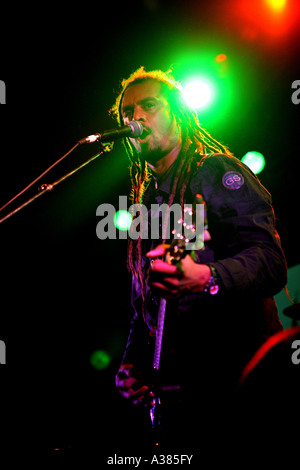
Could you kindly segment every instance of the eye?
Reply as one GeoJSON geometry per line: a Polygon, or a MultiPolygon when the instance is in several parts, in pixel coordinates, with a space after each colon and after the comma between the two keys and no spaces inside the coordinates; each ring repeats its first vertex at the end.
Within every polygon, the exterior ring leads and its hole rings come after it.
{"type": "Polygon", "coordinates": [[[153,102],[148,102],[144,104],[144,109],[146,110],[150,110],[154,108],[155,107],[155,103],[153,102]]]}
{"type": "Polygon", "coordinates": [[[132,111],[128,110],[129,111],[126,111],[122,113],[123,115],[123,119],[125,119],[129,121],[132,119],[132,111]]]}

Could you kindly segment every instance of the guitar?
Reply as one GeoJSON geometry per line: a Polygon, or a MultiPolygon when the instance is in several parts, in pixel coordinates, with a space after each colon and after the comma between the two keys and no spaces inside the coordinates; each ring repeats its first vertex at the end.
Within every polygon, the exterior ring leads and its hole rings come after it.
{"type": "MultiPolygon", "coordinates": [[[[205,203],[202,195],[196,195],[192,208],[186,206],[184,211],[194,218],[188,226],[183,218],[179,221],[185,228],[185,237],[174,229],[172,233],[179,238],[174,238],[169,246],[165,257],[165,261],[176,266],[181,270],[181,260],[189,253],[194,260],[196,259],[195,250],[199,251],[204,249],[204,240],[209,240],[210,236],[207,227],[207,223],[205,215],[205,203]],[[200,226],[200,230],[196,231],[195,215],[199,203],[202,210],[202,217],[200,226]],[[190,240],[195,238],[195,242],[191,244],[193,249],[192,251],[190,240]],[[186,236],[187,230],[189,237],[186,236]]],[[[152,367],[153,383],[152,388],[154,395],[150,409],[150,417],[154,442],[155,446],[159,446],[162,440],[162,428],[161,405],[161,387],[159,377],[160,362],[161,356],[167,301],[165,298],[161,298],[159,304],[155,337],[154,350],[152,367]]]]}

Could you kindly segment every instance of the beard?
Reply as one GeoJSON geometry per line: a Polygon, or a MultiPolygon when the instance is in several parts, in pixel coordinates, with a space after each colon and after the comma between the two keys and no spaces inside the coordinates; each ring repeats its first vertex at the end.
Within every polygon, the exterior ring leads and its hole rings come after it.
{"type": "Polygon", "coordinates": [[[152,133],[145,141],[141,141],[141,139],[134,139],[130,138],[131,143],[135,148],[138,153],[141,160],[146,161],[152,165],[159,161],[172,151],[175,146],[178,145],[178,140],[172,139],[167,142],[163,140],[155,138],[155,137],[152,133]]]}

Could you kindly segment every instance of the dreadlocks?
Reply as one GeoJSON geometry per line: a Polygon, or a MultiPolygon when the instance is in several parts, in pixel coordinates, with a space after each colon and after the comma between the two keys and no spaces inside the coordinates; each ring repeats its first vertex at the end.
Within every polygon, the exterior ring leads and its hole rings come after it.
{"type": "MultiPolygon", "coordinates": [[[[182,147],[179,164],[176,173],[168,203],[170,208],[176,195],[179,197],[180,202],[183,208],[185,191],[196,168],[205,158],[208,154],[223,153],[232,155],[228,148],[216,140],[204,129],[200,126],[197,115],[187,104],[184,99],[180,83],[175,81],[169,72],[163,72],[159,70],[150,71],[146,71],[144,67],[140,67],[127,78],[121,82],[121,90],[110,112],[117,120],[120,125],[124,125],[121,110],[122,102],[125,91],[132,85],[148,80],[153,80],[157,81],[161,84],[163,92],[170,105],[171,110],[181,131],[182,147]]],[[[143,200],[143,196],[147,188],[151,178],[151,171],[147,163],[141,159],[137,151],[127,137],[124,142],[130,163],[129,167],[131,182],[131,200],[132,204],[141,204],[143,200]]],[[[129,236],[128,255],[128,266],[136,280],[141,284],[144,298],[144,281],[141,266],[142,255],[141,250],[141,237],[136,240],[132,240],[129,236]]]]}

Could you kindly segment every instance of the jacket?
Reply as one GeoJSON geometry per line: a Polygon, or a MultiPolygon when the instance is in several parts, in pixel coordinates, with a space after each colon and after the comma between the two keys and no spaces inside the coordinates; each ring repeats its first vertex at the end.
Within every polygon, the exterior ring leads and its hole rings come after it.
{"type": "MultiPolygon", "coordinates": [[[[161,375],[166,383],[176,382],[185,383],[191,381],[196,371],[200,371],[206,381],[217,380],[237,381],[243,367],[265,340],[282,328],[273,296],[285,286],[287,278],[286,262],[275,226],[275,220],[271,196],[251,170],[234,157],[222,154],[214,154],[202,159],[185,193],[191,200],[197,194],[201,194],[205,202],[208,227],[211,238],[203,250],[197,252],[197,262],[213,266],[219,278],[220,290],[215,296],[205,293],[187,295],[167,303],[161,367],[161,375]]],[[[122,362],[134,364],[138,374],[147,380],[151,369],[153,338],[156,323],[159,299],[154,297],[146,284],[145,319],[143,318],[141,288],[133,281],[131,298],[133,311],[129,335],[122,362]]],[[[164,180],[156,182],[153,178],[145,194],[144,201],[151,221],[151,203],[162,204],[168,202],[176,169],[176,163],[170,170],[164,180]]],[[[143,253],[158,244],[160,240],[143,240],[143,253]]],[[[145,278],[149,267],[149,260],[143,255],[142,265],[145,278]]]]}

